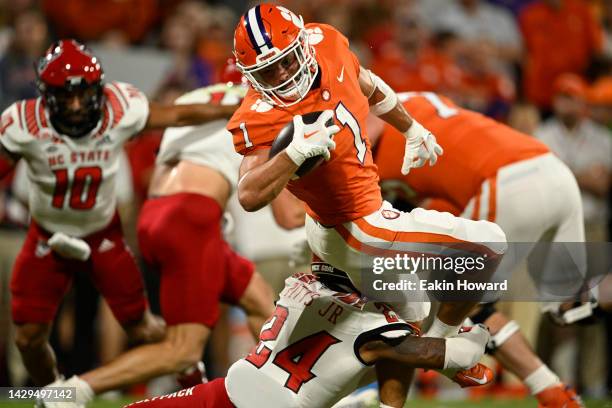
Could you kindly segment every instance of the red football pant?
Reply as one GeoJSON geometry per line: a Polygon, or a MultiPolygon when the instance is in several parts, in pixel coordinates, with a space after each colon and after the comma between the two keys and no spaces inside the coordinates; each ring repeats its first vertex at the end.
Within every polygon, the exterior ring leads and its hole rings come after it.
{"type": "Polygon", "coordinates": [[[210,382],[186,389],[170,394],[140,401],[128,405],[123,408],[225,408],[235,408],[228,397],[224,382],[224,378],[218,378],[210,382]]]}
{"type": "Polygon", "coordinates": [[[46,242],[51,235],[32,220],[24,243],[14,265],[11,282],[12,306],[12,315],[14,323],[48,323],[52,322],[62,298],[69,288],[74,273],[85,273],[90,276],[94,284],[108,303],[117,320],[122,323],[128,323],[140,320],[147,306],[147,302],[141,275],[131,253],[124,242],[119,217],[115,216],[110,225],[102,230],[83,238],[91,247],[91,257],[84,262],[62,258],[46,247],[46,242]]]}
{"type": "Polygon", "coordinates": [[[244,293],[254,273],[254,265],[234,252],[222,237],[221,226],[222,209],[214,199],[200,194],[190,193],[181,193],[147,200],[142,208],[138,224],[138,238],[141,252],[147,263],[160,271],[160,299],[162,315],[169,326],[184,323],[200,323],[213,328],[219,317],[219,302],[223,301],[232,304],[237,304],[244,293]]]}

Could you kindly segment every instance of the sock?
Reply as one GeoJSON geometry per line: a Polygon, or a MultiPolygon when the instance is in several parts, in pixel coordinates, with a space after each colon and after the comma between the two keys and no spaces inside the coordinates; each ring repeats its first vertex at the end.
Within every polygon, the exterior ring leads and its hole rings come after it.
{"type": "Polygon", "coordinates": [[[461,325],[454,326],[446,324],[440,320],[436,317],[428,331],[425,333],[424,337],[438,337],[443,338],[458,335],[461,325]]]}
{"type": "Polygon", "coordinates": [[[559,377],[554,373],[544,364],[541,366],[526,377],[523,381],[530,391],[533,396],[548,388],[557,385],[561,383],[559,377]]]}
{"type": "Polygon", "coordinates": [[[382,401],[379,406],[381,408],[394,408],[392,407],[387,405],[382,403],[382,401]]]}

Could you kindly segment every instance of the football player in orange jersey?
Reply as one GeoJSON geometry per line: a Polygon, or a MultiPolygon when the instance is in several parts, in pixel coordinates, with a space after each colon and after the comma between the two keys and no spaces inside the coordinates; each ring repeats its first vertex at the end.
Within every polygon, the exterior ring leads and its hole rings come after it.
{"type": "MultiPolygon", "coordinates": [[[[584,242],[584,232],[580,196],[576,181],[569,169],[538,140],[472,111],[460,108],[447,98],[430,92],[400,94],[399,98],[407,110],[418,120],[434,132],[445,147],[445,154],[435,167],[430,167],[405,175],[395,170],[401,159],[397,151],[402,145],[402,137],[396,130],[372,116],[368,124],[382,185],[391,185],[396,193],[403,194],[394,182],[399,180],[410,190],[405,192],[426,200],[425,206],[473,219],[486,219],[498,223],[506,233],[509,242],[535,243],[549,230],[555,230],[554,242],[584,242]]],[[[486,304],[471,318],[474,322],[487,324],[492,334],[489,347],[501,364],[521,379],[540,402],[540,407],[577,407],[582,406],[573,391],[561,383],[559,379],[533,352],[519,330],[519,325],[496,310],[494,304],[486,304]]],[[[506,257],[502,262],[518,263],[521,259],[506,257]]],[[[577,250],[576,260],[585,255],[577,250]]]]}
{"type": "MultiPolygon", "coordinates": [[[[471,221],[436,212],[418,209],[410,213],[398,212],[382,200],[365,126],[368,113],[372,112],[394,126],[405,138],[402,173],[406,174],[413,168],[435,163],[442,150],[433,135],[407,114],[393,90],[378,77],[362,67],[349,48],[347,39],[332,27],[324,24],[304,24],[302,19],[286,8],[269,4],[262,4],[252,8],[240,19],[234,35],[234,53],[239,67],[252,86],[241,105],[228,124],[237,151],[243,155],[238,188],[239,201],[246,210],[254,211],[269,203],[286,187],[306,204],[307,215],[306,224],[309,246],[319,258],[348,274],[357,288],[361,287],[361,266],[354,261],[370,249],[367,243],[372,241],[402,244],[419,242],[469,244],[488,256],[487,268],[494,269],[506,247],[505,236],[499,227],[486,221],[471,221]],[[281,129],[292,120],[295,128],[292,141],[284,151],[269,160],[269,148],[281,129]],[[308,157],[323,156],[327,161],[300,179],[292,180],[296,170],[308,157]],[[315,111],[324,111],[315,123],[305,125],[300,115],[315,111]],[[326,124],[333,117],[334,125],[326,124]],[[474,245],[473,241],[487,243],[474,245]]],[[[462,320],[476,302],[460,302],[442,305],[429,334],[438,337],[457,333],[462,320]]],[[[408,321],[420,321],[429,314],[429,306],[425,293],[401,293],[404,299],[393,304],[399,315],[408,321]]],[[[382,392],[388,382],[382,381],[381,397],[386,405],[402,406],[406,392],[382,392]]],[[[407,391],[409,375],[399,381],[407,391]]],[[[392,366],[383,372],[392,373],[392,366]]]]}

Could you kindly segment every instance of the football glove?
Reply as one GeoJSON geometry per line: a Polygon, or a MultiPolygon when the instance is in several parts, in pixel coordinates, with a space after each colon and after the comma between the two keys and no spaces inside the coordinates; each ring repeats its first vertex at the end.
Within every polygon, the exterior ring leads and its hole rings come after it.
{"type": "Polygon", "coordinates": [[[431,167],[436,163],[438,156],[443,154],[443,149],[437,142],[435,136],[414,119],[410,128],[403,134],[406,138],[405,150],[401,172],[403,175],[407,175],[412,168],[418,168],[423,166],[428,160],[431,167]]]}
{"type": "Polygon", "coordinates": [[[299,166],[308,158],[321,155],[328,161],[330,157],[330,151],[335,148],[335,143],[332,138],[340,129],[336,124],[330,125],[326,123],[334,118],[332,110],[325,110],[317,119],[313,124],[304,124],[302,116],[298,115],[293,117],[294,132],[292,141],[286,149],[286,152],[294,163],[299,166]]]}

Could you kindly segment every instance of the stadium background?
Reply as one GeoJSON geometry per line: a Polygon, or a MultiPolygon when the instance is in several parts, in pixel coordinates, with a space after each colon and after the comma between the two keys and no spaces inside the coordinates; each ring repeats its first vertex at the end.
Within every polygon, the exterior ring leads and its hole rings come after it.
{"type": "MultiPolygon", "coordinates": [[[[530,134],[537,134],[538,127],[547,120],[557,120],[552,100],[561,93],[582,103],[591,120],[599,122],[600,137],[611,139],[612,111],[612,0],[336,0],[282,1],[306,20],[331,24],[347,35],[360,60],[398,91],[436,91],[450,96],[462,105],[486,114],[530,134]],[[556,3],[560,9],[555,13],[545,12],[556,3]]],[[[232,47],[232,31],[241,13],[251,4],[247,1],[133,0],[0,0],[0,106],[2,110],[16,100],[35,96],[33,63],[55,38],[74,37],[89,44],[100,57],[108,79],[132,82],[154,100],[168,102],[187,90],[216,82],[232,47]]],[[[594,326],[558,329],[539,319],[535,305],[523,303],[505,306],[513,317],[520,321],[538,353],[569,384],[576,386],[591,406],[612,406],[612,402],[605,402],[611,391],[610,358],[609,319],[594,326]]],[[[120,330],[85,277],[80,275],[57,320],[53,341],[62,370],[68,377],[111,359],[126,346],[120,330]]],[[[18,174],[0,181],[0,387],[29,384],[11,343],[8,287],[12,262],[20,247],[28,219],[21,199],[27,190],[18,174]]],[[[527,391],[510,376],[500,372],[495,385],[467,393],[448,386],[430,373],[419,376],[414,395],[421,399],[432,398],[436,401],[414,403],[409,406],[477,406],[472,398],[487,398],[482,406],[535,406],[535,401],[523,402],[527,391]],[[458,398],[460,402],[436,402],[458,398]]],[[[154,132],[129,144],[120,201],[128,239],[134,251],[134,222],[146,194],[147,182],[161,133],[154,132]]],[[[229,310],[206,353],[210,377],[223,375],[229,363],[248,349],[250,342],[240,313],[229,310]]],[[[598,198],[604,210],[585,215],[589,240],[610,240],[609,208],[612,202],[607,184],[608,198],[598,198]]],[[[169,389],[164,379],[124,391],[128,398],[169,389]]],[[[286,258],[288,250],[270,244],[265,259],[286,258]]],[[[150,295],[155,293],[155,275],[143,268],[150,295]]],[[[240,250],[250,254],[244,243],[249,238],[242,235],[235,240],[240,250]]],[[[608,177],[612,167],[607,161],[608,177]]]]}

